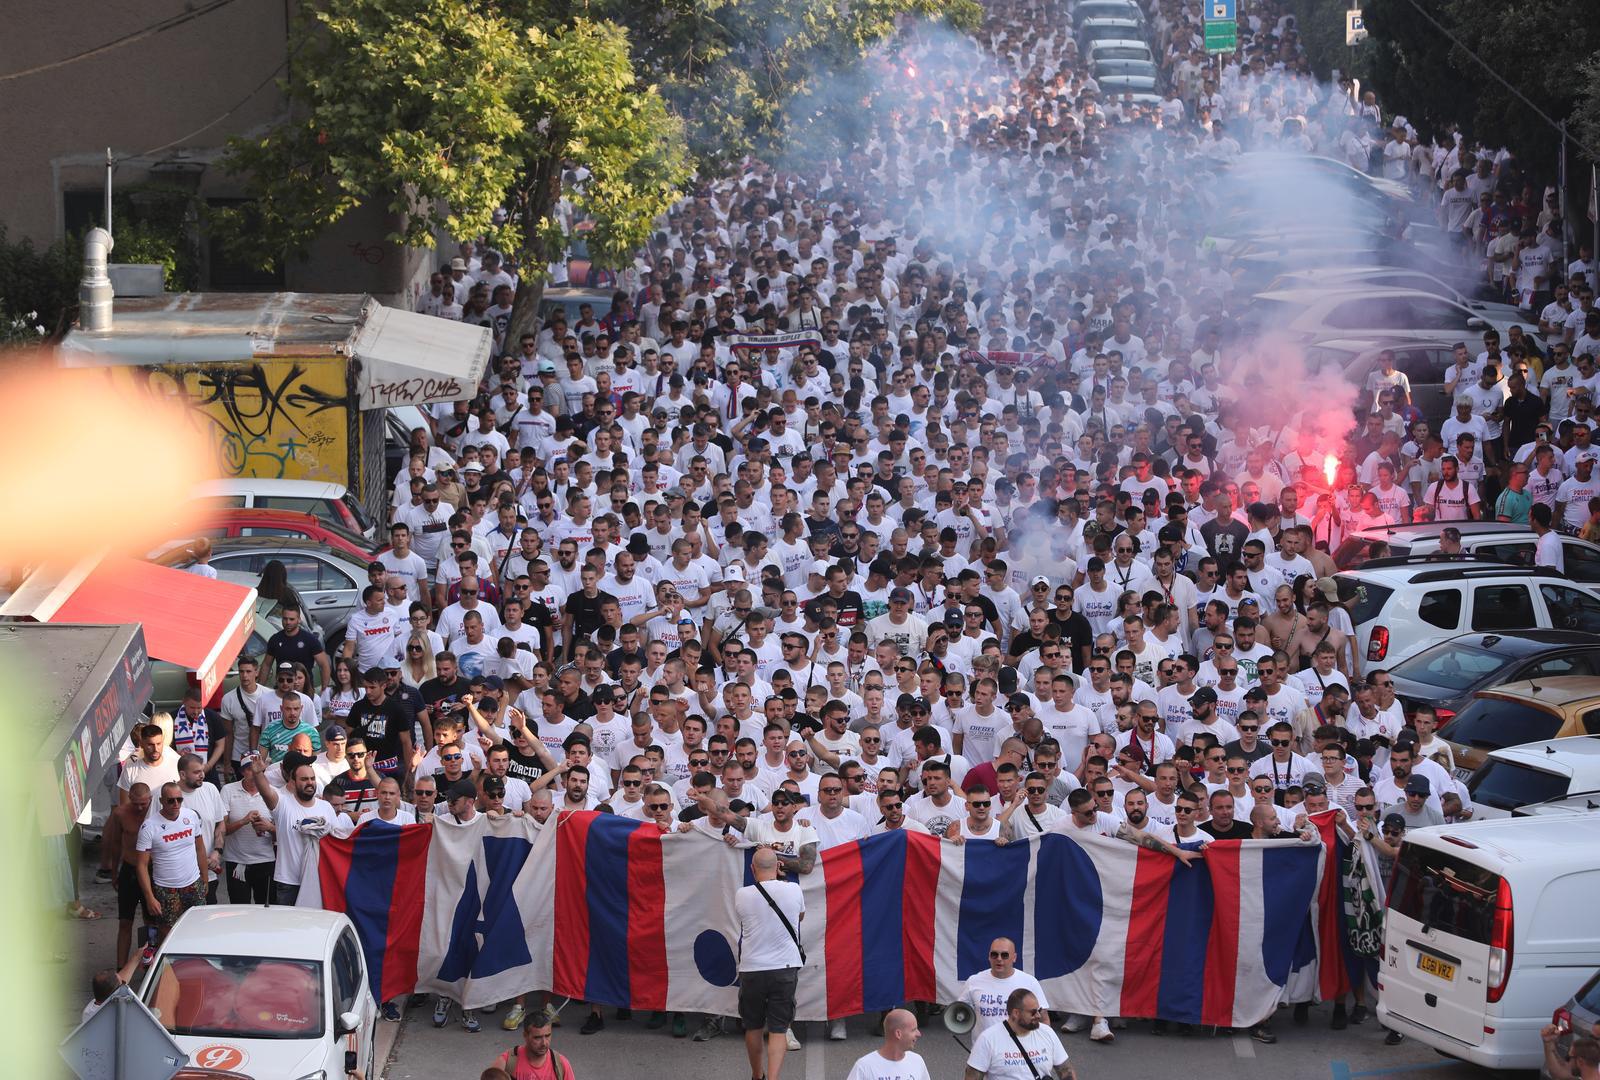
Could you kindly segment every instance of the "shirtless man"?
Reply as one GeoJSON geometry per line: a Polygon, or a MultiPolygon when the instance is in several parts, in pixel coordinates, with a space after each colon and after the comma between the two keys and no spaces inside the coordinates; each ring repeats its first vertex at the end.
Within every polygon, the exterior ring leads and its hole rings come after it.
{"type": "Polygon", "coordinates": [[[118,862],[115,880],[118,902],[117,968],[126,964],[131,949],[135,915],[142,906],[143,897],[134,864],[139,831],[150,810],[152,799],[150,787],[142,782],[136,782],[127,789],[127,800],[113,809],[106,824],[102,842],[108,852],[117,851],[118,862]]]}
{"type": "Polygon", "coordinates": [[[1355,678],[1359,672],[1348,670],[1352,663],[1346,657],[1353,651],[1347,648],[1349,638],[1345,633],[1331,626],[1329,619],[1330,607],[1325,601],[1314,601],[1308,606],[1304,625],[1291,638],[1285,650],[1289,656],[1291,670],[1298,671],[1307,666],[1316,648],[1321,642],[1326,641],[1335,647],[1336,666],[1348,678],[1355,678]]]}

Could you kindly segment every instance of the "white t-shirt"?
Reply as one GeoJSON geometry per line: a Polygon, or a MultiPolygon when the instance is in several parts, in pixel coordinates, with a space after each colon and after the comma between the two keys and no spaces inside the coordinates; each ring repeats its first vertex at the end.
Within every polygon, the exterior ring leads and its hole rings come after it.
{"type": "Polygon", "coordinates": [[[150,853],[150,875],[152,884],[165,888],[182,888],[195,884],[201,875],[195,854],[194,841],[204,828],[198,816],[186,808],[180,808],[175,819],[169,820],[158,810],[147,817],[141,826],[136,843],[136,850],[150,853]]]}
{"type": "Polygon", "coordinates": [[[195,790],[183,792],[183,809],[195,815],[199,820],[202,828],[208,856],[212,854],[217,825],[225,818],[226,808],[220,792],[213,784],[203,781],[195,790]]]}
{"type": "Polygon", "coordinates": [[[280,795],[272,817],[277,831],[277,854],[274,876],[275,883],[294,886],[301,885],[308,863],[318,849],[315,836],[302,831],[301,826],[307,822],[320,820],[325,824],[327,833],[348,832],[349,820],[336,813],[330,803],[320,798],[316,799],[310,807],[302,806],[294,796],[286,793],[280,795]]]}
{"type": "MultiPolygon", "coordinates": [[[[243,826],[224,837],[224,859],[229,862],[250,865],[274,861],[275,849],[272,833],[258,834],[253,826],[243,826]]],[[[244,819],[254,809],[262,819],[271,820],[273,815],[258,791],[253,794],[245,790],[242,782],[236,781],[225,786],[221,793],[227,817],[230,822],[244,819]]]]}
{"type": "MultiPolygon", "coordinates": [[[[735,899],[735,907],[740,919],[741,933],[739,971],[764,971],[800,967],[801,960],[797,946],[786,928],[756,886],[740,887],[735,899]]],[[[800,922],[806,907],[801,887],[793,882],[771,881],[763,883],[761,887],[783,913],[796,933],[800,933],[800,922]]]]}
{"type": "Polygon", "coordinates": [[[996,1023],[975,1040],[966,1063],[967,1067],[983,1073],[986,1080],[1031,1080],[1035,1077],[1049,1077],[1054,1075],[1056,1067],[1067,1061],[1068,1055],[1056,1032],[1043,1023],[1033,1031],[1025,1034],[1017,1033],[1016,1040],[1003,1023],[996,1023]],[[1027,1056],[1027,1061],[1018,1047],[1019,1041],[1027,1056]]]}
{"type": "Polygon", "coordinates": [[[885,1058],[877,1051],[872,1051],[857,1060],[846,1080],[932,1080],[922,1057],[914,1052],[908,1052],[901,1061],[892,1061],[885,1058]]]}
{"type": "Polygon", "coordinates": [[[1010,994],[1019,989],[1026,989],[1034,993],[1041,1008],[1049,1009],[1049,1004],[1039,983],[1032,975],[1015,968],[1009,976],[1003,979],[995,976],[990,970],[983,970],[969,977],[959,999],[971,1004],[977,1016],[972,1039],[977,1040],[990,1028],[999,1024],[1006,1016],[1006,1002],[1010,994]]]}
{"type": "Polygon", "coordinates": [[[767,846],[776,844],[780,856],[798,856],[802,847],[807,844],[820,844],[819,834],[812,826],[801,824],[798,819],[792,820],[790,829],[786,832],[776,830],[773,817],[764,815],[750,819],[745,831],[745,839],[752,844],[767,846]]]}

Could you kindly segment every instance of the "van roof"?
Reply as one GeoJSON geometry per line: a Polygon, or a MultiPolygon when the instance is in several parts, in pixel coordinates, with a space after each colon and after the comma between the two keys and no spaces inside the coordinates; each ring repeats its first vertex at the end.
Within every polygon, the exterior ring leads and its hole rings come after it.
{"type": "Polygon", "coordinates": [[[1595,850],[1600,841],[1600,813],[1592,814],[1497,818],[1407,831],[1405,841],[1463,856],[1486,865],[1509,862],[1527,865],[1572,863],[1575,853],[1595,850]]]}
{"type": "Polygon", "coordinates": [[[346,487],[337,483],[307,480],[241,477],[205,481],[193,489],[194,497],[212,497],[248,493],[273,496],[324,499],[341,499],[347,492],[346,487]]]}

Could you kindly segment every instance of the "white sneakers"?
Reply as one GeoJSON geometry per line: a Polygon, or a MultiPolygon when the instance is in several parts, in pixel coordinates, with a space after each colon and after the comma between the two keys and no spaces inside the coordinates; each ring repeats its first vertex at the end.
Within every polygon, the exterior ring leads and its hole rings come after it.
{"type": "Polygon", "coordinates": [[[1077,1033],[1082,1031],[1089,1025],[1089,1019],[1081,1014],[1068,1014],[1060,1030],[1067,1033],[1077,1033]]]}
{"type": "Polygon", "coordinates": [[[1105,1018],[1100,1017],[1095,1019],[1090,1031],[1090,1040],[1101,1043],[1110,1043],[1116,1038],[1105,1018]]]}
{"type": "Polygon", "coordinates": [[[797,1051],[801,1049],[801,1044],[791,1028],[786,1030],[785,1034],[788,1051],[797,1051]]]}
{"type": "Polygon", "coordinates": [[[836,1019],[829,1022],[828,1033],[828,1039],[835,1041],[841,1041],[847,1039],[846,1024],[844,1019],[836,1019]]]}

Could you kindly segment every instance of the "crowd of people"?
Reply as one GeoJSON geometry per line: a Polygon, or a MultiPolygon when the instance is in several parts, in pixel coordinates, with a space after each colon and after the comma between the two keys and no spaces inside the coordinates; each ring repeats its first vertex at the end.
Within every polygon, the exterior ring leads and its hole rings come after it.
{"type": "MultiPolygon", "coordinates": [[[[1512,159],[1452,140],[1423,146],[1403,118],[1312,76],[1283,5],[1251,5],[1237,54],[1208,58],[1194,0],[1151,5],[1147,30],[1172,86],[1157,104],[1101,93],[1053,0],[994,0],[972,39],[912,30],[896,52],[897,106],[859,150],[820,168],[778,168],[758,160],[692,191],[618,280],[609,306],[506,340],[516,267],[470,241],[433,279],[422,310],[494,326],[499,356],[475,397],[432,408],[395,483],[383,549],[342,643],[331,652],[291,599],[264,656],[241,658],[239,685],[209,710],[197,698],[138,732],[106,838],[103,873],[119,882],[119,967],[128,960],[139,909],[158,934],[206,898],[293,903],[318,838],[375,819],[406,824],[595,809],[773,851],[783,884],[814,874],[825,849],[893,829],[1008,844],[1045,831],[1094,831],[1195,862],[1214,839],[1304,835],[1321,810],[1391,860],[1406,829],[1470,817],[1473,809],[1427,706],[1405,715],[1387,671],[1364,664],[1330,554],[1355,529],[1384,522],[1496,518],[1546,532],[1596,529],[1594,261],[1493,255],[1508,220],[1547,233],[1512,159]],[[1249,301],[1205,242],[1209,181],[1254,151],[1326,154],[1412,185],[1418,217],[1481,233],[1489,282],[1515,276],[1541,337],[1460,345],[1449,386],[1458,412],[1434,432],[1392,362],[1383,362],[1323,446],[1326,402],[1257,394],[1241,319],[1249,301]],[[1460,190],[1489,208],[1467,225],[1460,190]]],[[[1071,1075],[1042,988],[1018,985],[1009,941],[968,988],[982,1026],[967,1076],[1026,1077],[1006,1035],[1040,1047],[1040,1075],[1071,1075]]],[[[897,1075],[917,1037],[915,1015],[882,1016],[884,1069],[858,1068],[852,1080],[897,1075]]],[[[546,1063],[550,1018],[519,999],[502,1019],[546,1063]]],[[[723,1019],[657,1015],[647,1023],[702,1040],[722,1034],[723,1019]]],[[[1112,1043],[1118,1018],[1060,1016],[1061,1029],[1112,1043]]],[[[780,984],[757,1024],[797,1047],[784,1007],[780,984]]],[[[1368,1017],[1365,987],[1331,1011],[1336,1029],[1368,1017]]],[[[1560,568],[1560,544],[1540,541],[1540,560],[1560,568]]],[[[608,1022],[596,1005],[579,1030],[591,1035],[608,1022]]],[[[1249,1034],[1276,1041],[1265,1015],[1249,1034]]]]}

